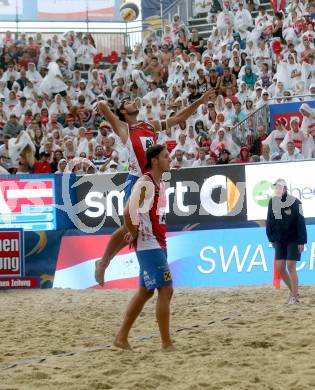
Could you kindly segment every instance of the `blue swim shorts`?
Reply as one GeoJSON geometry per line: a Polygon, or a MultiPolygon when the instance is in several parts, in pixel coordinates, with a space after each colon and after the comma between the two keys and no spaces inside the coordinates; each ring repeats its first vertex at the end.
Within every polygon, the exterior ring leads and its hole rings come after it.
{"type": "Polygon", "coordinates": [[[170,285],[172,285],[172,279],[170,269],[167,260],[167,255],[166,250],[160,249],[153,249],[149,250],[145,250],[136,252],[140,268],[139,279],[139,285],[145,287],[149,290],[170,285]]]}

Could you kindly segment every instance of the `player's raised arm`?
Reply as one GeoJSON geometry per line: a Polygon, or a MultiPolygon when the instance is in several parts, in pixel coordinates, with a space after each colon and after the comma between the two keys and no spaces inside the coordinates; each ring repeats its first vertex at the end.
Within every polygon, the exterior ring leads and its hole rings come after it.
{"type": "Polygon", "coordinates": [[[126,142],[128,138],[128,125],[124,122],[119,119],[111,110],[106,101],[100,101],[97,106],[98,111],[102,114],[103,114],[106,119],[110,124],[112,127],[115,133],[119,136],[123,143],[127,143],[126,142]]]}
{"type": "Polygon", "coordinates": [[[213,89],[209,89],[209,90],[205,92],[203,96],[202,96],[197,100],[191,104],[186,108],[183,109],[178,113],[175,116],[171,117],[164,121],[153,121],[151,122],[154,127],[158,130],[164,130],[184,122],[197,110],[199,106],[203,104],[208,102],[209,98],[215,93],[213,89]]]}

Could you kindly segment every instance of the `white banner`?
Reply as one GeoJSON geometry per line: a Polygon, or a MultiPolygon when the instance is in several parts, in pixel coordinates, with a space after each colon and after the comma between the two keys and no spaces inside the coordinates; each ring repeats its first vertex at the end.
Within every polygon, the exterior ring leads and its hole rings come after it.
{"type": "Polygon", "coordinates": [[[278,179],[281,178],[287,182],[288,188],[288,193],[302,201],[303,206],[304,216],[309,218],[315,216],[315,161],[302,161],[300,162],[272,163],[257,165],[248,165],[245,167],[246,187],[247,217],[248,220],[265,220],[267,217],[267,211],[269,199],[273,196],[274,192],[272,184],[278,179]]]}
{"type": "Polygon", "coordinates": [[[23,14],[23,0],[0,0],[0,15],[19,15],[23,14]]]}
{"type": "Polygon", "coordinates": [[[38,0],[38,17],[41,19],[71,19],[86,18],[113,19],[115,16],[115,0],[38,0]]]}

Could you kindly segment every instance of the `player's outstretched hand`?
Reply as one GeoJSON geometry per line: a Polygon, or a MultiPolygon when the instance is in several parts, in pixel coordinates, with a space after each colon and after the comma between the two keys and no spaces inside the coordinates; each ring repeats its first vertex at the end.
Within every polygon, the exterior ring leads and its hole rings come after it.
{"type": "Polygon", "coordinates": [[[205,104],[209,101],[209,99],[215,96],[215,90],[213,88],[209,88],[211,89],[207,90],[201,98],[202,99],[202,103],[205,104]]]}

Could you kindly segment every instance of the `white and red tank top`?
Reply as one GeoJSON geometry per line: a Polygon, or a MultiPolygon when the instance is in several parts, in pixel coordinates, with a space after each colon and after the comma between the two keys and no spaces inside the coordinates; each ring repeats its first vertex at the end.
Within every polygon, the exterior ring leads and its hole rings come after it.
{"type": "Polygon", "coordinates": [[[135,247],[136,251],[159,249],[166,249],[166,201],[165,188],[163,184],[158,185],[149,172],[144,175],[150,179],[154,186],[154,195],[149,210],[141,212],[141,208],[138,215],[139,219],[138,234],[135,247]]]}
{"type": "Polygon", "coordinates": [[[129,174],[139,177],[145,172],[146,158],[145,151],[151,146],[157,143],[157,139],[154,127],[150,124],[142,121],[136,124],[129,127],[129,131],[128,138],[126,143],[126,147],[128,151],[129,155],[129,174]]]}

